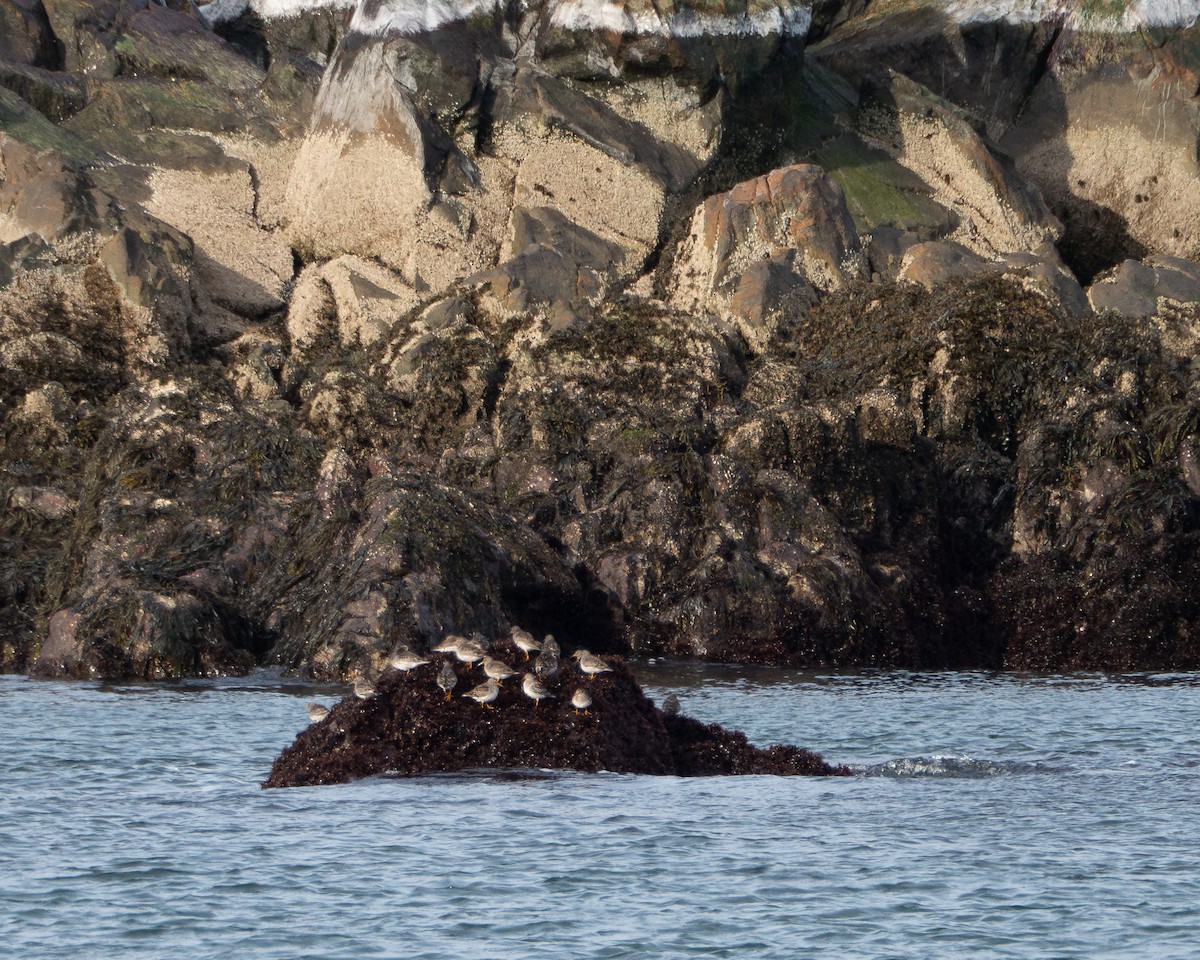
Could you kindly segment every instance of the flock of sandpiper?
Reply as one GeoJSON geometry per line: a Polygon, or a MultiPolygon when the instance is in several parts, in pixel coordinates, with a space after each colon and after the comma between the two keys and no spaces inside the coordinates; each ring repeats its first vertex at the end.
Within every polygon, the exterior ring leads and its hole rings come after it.
{"type": "MultiPolygon", "coordinates": [[[[487,641],[477,633],[468,638],[449,634],[429,652],[447,654],[468,665],[480,664],[487,679],[462,695],[487,707],[496,700],[504,680],[517,676],[520,671],[489,655],[487,641]]],[[[544,699],[555,697],[541,681],[556,675],[560,668],[560,648],[552,635],[547,633],[541,642],[524,629],[514,626],[509,633],[509,641],[529,659],[533,658],[533,670],[524,672],[521,684],[522,692],[537,705],[544,699]]],[[[409,672],[432,662],[406,646],[394,651],[388,661],[389,668],[402,672],[409,672]]],[[[611,667],[601,658],[582,648],[570,656],[584,675],[593,676],[611,671],[611,667]]],[[[450,699],[459,679],[449,659],[445,659],[436,677],[437,685],[450,699]]],[[[354,694],[361,699],[369,699],[376,695],[376,686],[369,678],[360,675],[354,681],[354,694]]],[[[576,712],[587,713],[593,702],[590,692],[581,687],[573,692],[571,703],[576,712]]],[[[310,702],[307,707],[310,721],[319,722],[328,716],[329,708],[310,702]]]]}

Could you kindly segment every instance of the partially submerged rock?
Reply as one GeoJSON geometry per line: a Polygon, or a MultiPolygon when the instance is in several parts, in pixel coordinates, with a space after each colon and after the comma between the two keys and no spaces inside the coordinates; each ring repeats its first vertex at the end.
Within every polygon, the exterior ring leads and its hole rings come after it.
{"type": "Polygon", "coordinates": [[[678,715],[669,716],[649,701],[622,660],[611,660],[612,671],[588,678],[570,666],[543,683],[554,696],[536,703],[522,693],[519,679],[509,680],[492,706],[479,705],[461,693],[484,679],[480,670],[456,664],[459,683],[449,700],[433,681],[444,660],[433,654],[432,662],[406,673],[391,670],[376,682],[377,694],[366,700],[351,695],[331,709],[328,717],[303,730],[275,761],[264,787],[309,786],[340,783],[379,774],[407,775],[486,768],[563,769],[680,776],[766,774],[785,775],[846,775],[846,767],[832,766],[810,751],[791,746],[753,747],[743,734],[678,715]],[[586,713],[571,707],[572,693],[581,687],[592,695],[592,705],[586,713]]]}

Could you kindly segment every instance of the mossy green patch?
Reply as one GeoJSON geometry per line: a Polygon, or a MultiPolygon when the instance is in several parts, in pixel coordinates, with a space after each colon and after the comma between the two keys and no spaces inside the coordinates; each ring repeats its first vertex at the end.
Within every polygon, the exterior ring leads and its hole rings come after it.
{"type": "Polygon", "coordinates": [[[943,236],[953,229],[956,221],[953,213],[933,200],[927,185],[883,151],[869,146],[853,134],[845,134],[823,145],[812,154],[811,160],[822,166],[844,191],[849,209],[861,233],[882,226],[894,227],[913,232],[925,240],[943,236]]]}
{"type": "Polygon", "coordinates": [[[42,114],[11,91],[0,87],[0,130],[38,150],[53,150],[71,159],[86,163],[98,163],[103,155],[101,150],[89,144],[71,132],[55,125],[42,114]]]}
{"type": "Polygon", "coordinates": [[[211,85],[188,80],[119,78],[100,84],[88,106],[65,124],[67,128],[98,144],[118,131],[144,131],[153,129],[198,130],[209,132],[228,132],[243,129],[246,123],[245,111],[227,94],[211,85]]]}

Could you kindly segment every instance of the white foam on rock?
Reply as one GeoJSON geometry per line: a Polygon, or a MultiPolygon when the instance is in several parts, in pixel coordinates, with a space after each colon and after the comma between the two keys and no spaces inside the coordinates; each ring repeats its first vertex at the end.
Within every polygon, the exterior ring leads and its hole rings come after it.
{"type": "Polygon", "coordinates": [[[408,35],[433,31],[447,24],[468,19],[476,15],[490,13],[503,4],[501,0],[385,0],[374,12],[368,13],[368,4],[360,4],[350,25],[351,32],[367,36],[408,35]]]}
{"type": "Polygon", "coordinates": [[[679,10],[664,16],[653,8],[637,13],[631,12],[626,5],[606,0],[564,0],[553,9],[550,23],[561,28],[571,30],[605,30],[630,35],[646,35],[679,38],[692,38],[706,36],[725,36],[746,37],[779,35],[792,36],[805,36],[811,24],[811,8],[791,3],[783,3],[755,13],[727,15],[702,14],[692,10],[679,10]]]}
{"type": "Polygon", "coordinates": [[[1119,9],[1108,10],[1076,0],[951,0],[946,5],[947,13],[959,23],[1000,22],[1020,23],[1058,22],[1078,30],[1111,33],[1131,33],[1148,27],[1167,28],[1186,28],[1195,23],[1200,16],[1200,0],[1131,0],[1119,9]]]}
{"type": "MultiPolygon", "coordinates": [[[[624,34],[687,38],[706,36],[752,37],[777,35],[804,36],[809,30],[812,9],[792,0],[784,0],[759,12],[727,15],[705,14],[687,9],[661,14],[652,5],[637,12],[618,0],[549,0],[551,24],[567,30],[606,30],[624,34]]],[[[1058,22],[1077,29],[1105,32],[1132,32],[1149,27],[1165,28],[1188,27],[1200,19],[1200,0],[1131,0],[1118,9],[1104,10],[1080,0],[929,0],[929,6],[941,7],[957,22],[1058,22]]],[[[491,12],[504,5],[503,0],[387,0],[369,5],[358,0],[213,0],[199,9],[210,23],[232,20],[250,7],[265,19],[284,18],[314,11],[356,9],[351,29],[368,36],[409,35],[432,31],[444,25],[491,12]]]]}
{"type": "Polygon", "coordinates": [[[235,19],[248,9],[252,9],[265,20],[286,18],[320,10],[341,10],[352,9],[358,6],[358,0],[212,0],[212,2],[199,6],[200,13],[211,24],[229,21],[235,19]]]}
{"type": "MultiPolygon", "coordinates": [[[[706,36],[804,36],[812,23],[810,7],[788,0],[756,13],[728,15],[703,14],[685,9],[662,16],[653,9],[633,13],[624,4],[610,0],[564,0],[546,5],[551,8],[550,23],[566,30],[607,30],[625,34],[686,38],[706,36]]],[[[199,9],[210,23],[232,20],[250,8],[266,19],[284,18],[315,10],[357,8],[351,23],[351,31],[366,36],[409,35],[433,31],[445,25],[485,14],[504,6],[503,0],[385,0],[377,5],[348,0],[214,0],[199,9]]]]}

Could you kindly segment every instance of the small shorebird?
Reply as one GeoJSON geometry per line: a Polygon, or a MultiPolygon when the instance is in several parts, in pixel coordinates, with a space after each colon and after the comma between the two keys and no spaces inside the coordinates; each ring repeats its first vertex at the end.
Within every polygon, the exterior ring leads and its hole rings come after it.
{"type": "Polygon", "coordinates": [[[473,643],[477,645],[486,651],[491,648],[491,642],[481,633],[476,631],[469,634],[468,638],[468,642],[473,643]]]}
{"type": "Polygon", "coordinates": [[[662,707],[664,713],[669,716],[674,716],[678,714],[680,709],[680,703],[678,697],[673,693],[671,693],[664,699],[662,707]]]}
{"type": "Polygon", "coordinates": [[[571,700],[571,704],[575,709],[577,715],[581,710],[586,714],[592,705],[593,701],[589,692],[582,688],[575,690],[571,700]]]}
{"type": "Polygon", "coordinates": [[[534,700],[536,708],[541,699],[555,697],[543,685],[535,675],[530,673],[525,673],[522,684],[522,690],[528,697],[534,700]]]}
{"type": "Polygon", "coordinates": [[[544,648],[535,659],[534,664],[534,671],[537,676],[546,678],[554,676],[558,672],[559,666],[559,660],[556,655],[548,653],[544,648]]]}
{"type": "Polygon", "coordinates": [[[560,647],[552,634],[547,633],[543,639],[541,646],[542,652],[552,656],[557,657],[561,655],[560,647]]]}
{"type": "Polygon", "coordinates": [[[451,692],[458,683],[458,679],[457,675],[449,661],[443,661],[442,667],[437,677],[437,684],[440,689],[445,692],[447,701],[451,699],[451,692]]]}
{"type": "Polygon", "coordinates": [[[329,707],[314,703],[307,703],[306,708],[308,716],[311,722],[316,723],[321,721],[327,718],[330,712],[329,707]]]}
{"type": "Polygon", "coordinates": [[[513,626],[510,631],[510,639],[515,646],[525,654],[525,658],[528,662],[532,653],[541,651],[542,645],[527,631],[517,626],[513,626]]]}
{"type": "Polygon", "coordinates": [[[407,672],[430,662],[429,660],[420,656],[407,647],[401,647],[389,658],[389,666],[398,671],[407,672]]]}
{"type": "Polygon", "coordinates": [[[377,688],[373,682],[365,677],[359,675],[354,682],[354,692],[357,697],[365,700],[375,696],[377,688]]]}
{"type": "Polygon", "coordinates": [[[466,642],[465,638],[459,635],[447,633],[437,645],[431,648],[431,652],[444,653],[455,653],[461,644],[466,642]]]}
{"type": "Polygon", "coordinates": [[[510,666],[489,656],[484,656],[482,662],[483,669],[486,676],[499,682],[504,680],[517,674],[510,666]]]}
{"type": "Polygon", "coordinates": [[[577,660],[580,668],[583,673],[589,675],[594,675],[606,672],[611,672],[611,667],[602,659],[586,650],[581,648],[572,654],[571,658],[577,660]]]}
{"type": "Polygon", "coordinates": [[[457,646],[453,652],[456,658],[461,662],[471,664],[481,660],[487,655],[487,651],[482,645],[475,641],[467,640],[457,646]]]}
{"type": "Polygon", "coordinates": [[[481,684],[464,694],[464,697],[472,698],[482,705],[487,706],[491,704],[498,696],[500,689],[499,685],[495,680],[489,679],[485,683],[481,684]]]}

